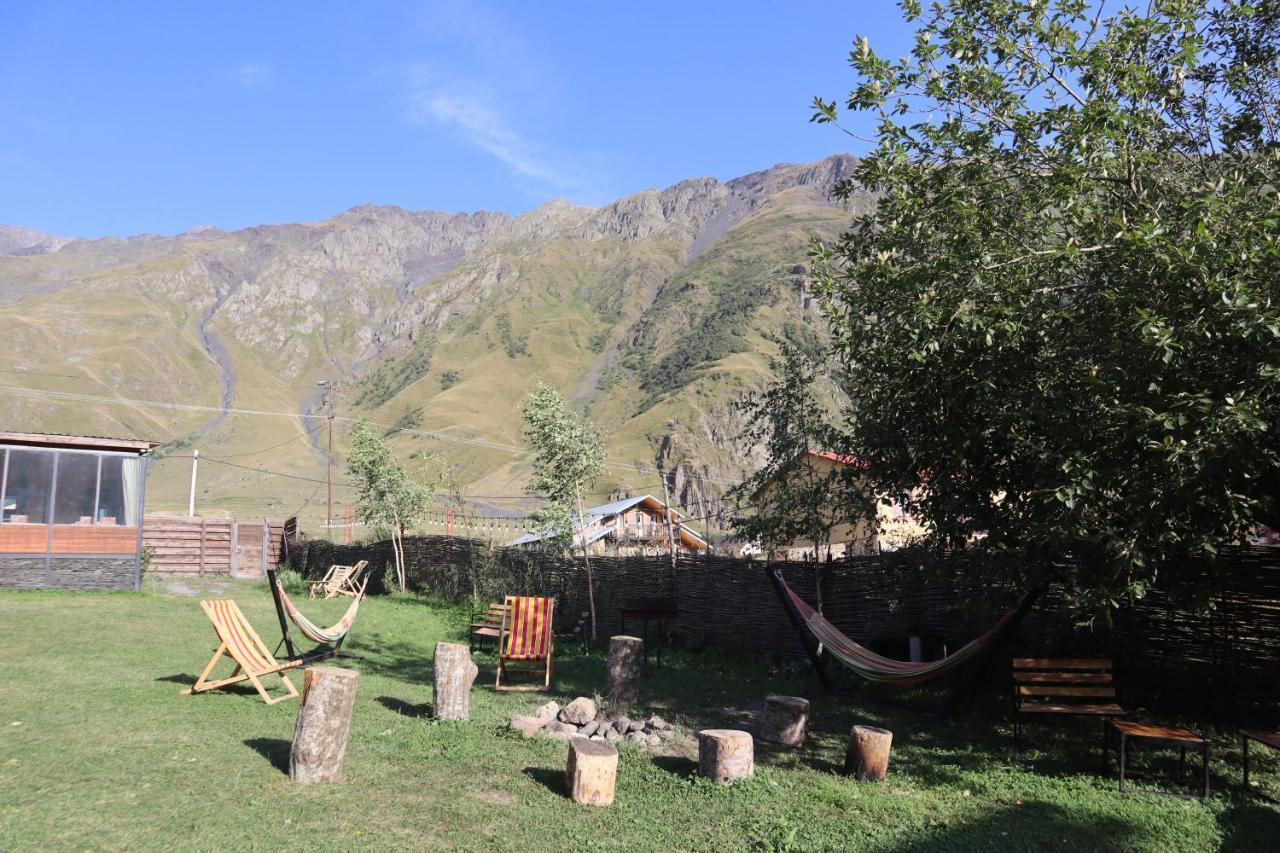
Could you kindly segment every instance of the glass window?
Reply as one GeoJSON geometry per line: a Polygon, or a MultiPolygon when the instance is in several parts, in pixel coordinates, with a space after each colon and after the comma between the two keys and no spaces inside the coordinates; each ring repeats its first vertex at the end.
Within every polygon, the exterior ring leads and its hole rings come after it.
{"type": "Polygon", "coordinates": [[[88,453],[60,453],[57,470],[57,485],[54,502],[54,524],[93,524],[94,504],[98,477],[99,455],[88,453]]]}
{"type": "Polygon", "coordinates": [[[3,521],[7,523],[47,523],[52,483],[54,453],[34,450],[10,449],[9,463],[3,508],[3,521]]]}
{"type": "Polygon", "coordinates": [[[134,458],[103,456],[102,469],[96,518],[98,524],[137,526],[137,507],[141,484],[142,459],[134,458]]]}

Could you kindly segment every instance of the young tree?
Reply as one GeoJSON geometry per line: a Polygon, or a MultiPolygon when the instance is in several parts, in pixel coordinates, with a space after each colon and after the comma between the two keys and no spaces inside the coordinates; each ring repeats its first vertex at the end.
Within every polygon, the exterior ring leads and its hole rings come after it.
{"type": "MultiPolygon", "coordinates": [[[[1280,509],[1280,294],[1280,147],[1280,6],[1229,0],[1193,0],[1108,9],[1084,0],[971,0],[923,5],[905,0],[902,10],[919,27],[909,56],[887,60],[859,37],[849,60],[860,78],[846,105],[876,122],[877,144],[838,193],[865,187],[880,193],[877,206],[835,243],[814,245],[818,287],[850,385],[848,436],[878,491],[915,495],[911,511],[927,523],[932,545],[978,548],[1019,568],[1074,554],[1079,573],[1063,579],[1098,609],[1143,592],[1166,557],[1210,553],[1260,521],[1275,525],[1280,509]]],[[[815,121],[838,122],[837,105],[816,99],[815,121]]]]}
{"type": "Polygon", "coordinates": [[[524,436],[534,456],[534,475],[529,490],[547,499],[550,506],[535,513],[535,523],[540,524],[558,542],[572,542],[572,518],[576,515],[587,577],[592,637],[596,637],[596,616],[592,568],[587,547],[582,494],[593,486],[604,469],[605,451],[605,436],[590,420],[572,411],[558,392],[543,381],[526,397],[523,408],[524,436]]]}
{"type": "Polygon", "coordinates": [[[815,561],[830,553],[830,533],[835,526],[875,520],[874,504],[862,488],[858,465],[851,459],[838,459],[836,464],[818,464],[811,453],[834,451],[845,441],[830,424],[831,399],[836,395],[818,394],[824,374],[817,361],[789,343],[783,343],[779,357],[770,361],[775,380],[761,392],[738,406],[747,421],[739,440],[747,447],[764,449],[765,464],[748,479],[730,490],[727,497],[750,505],[751,511],[731,521],[736,534],[749,541],[759,542],[768,552],[792,542],[807,539],[813,543],[815,561]]]}
{"type": "Polygon", "coordinates": [[[390,531],[398,584],[401,592],[406,590],[406,578],[403,539],[405,534],[422,516],[444,478],[442,473],[437,472],[424,479],[416,478],[395,456],[385,437],[371,425],[361,421],[350,430],[350,448],[347,459],[348,469],[357,482],[356,515],[362,523],[385,527],[390,531]]]}

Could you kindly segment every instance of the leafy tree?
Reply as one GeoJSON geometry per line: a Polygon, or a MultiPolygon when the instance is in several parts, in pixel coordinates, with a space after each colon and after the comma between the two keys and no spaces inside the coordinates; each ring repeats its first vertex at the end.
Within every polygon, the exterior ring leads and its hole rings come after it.
{"type": "Polygon", "coordinates": [[[735,532],[746,540],[759,542],[766,551],[774,551],[801,538],[813,542],[815,560],[829,552],[832,527],[875,518],[873,503],[863,491],[859,464],[818,465],[810,453],[827,450],[843,442],[828,421],[831,396],[817,393],[825,376],[816,360],[796,346],[783,342],[779,357],[770,361],[775,380],[759,394],[738,405],[747,420],[739,439],[746,447],[763,449],[766,463],[747,480],[731,489],[727,497],[751,505],[752,511],[731,521],[735,532]]]}
{"type": "MultiPolygon", "coordinates": [[[[401,592],[406,590],[406,578],[403,539],[405,534],[421,517],[446,478],[441,467],[424,479],[418,479],[397,459],[385,437],[370,424],[359,422],[351,430],[347,467],[357,483],[356,516],[364,523],[387,528],[390,532],[395,562],[396,578],[401,592]]],[[[433,456],[429,456],[428,465],[440,462],[433,456]]]]}
{"type": "MultiPolygon", "coordinates": [[[[836,242],[814,246],[818,290],[849,380],[848,449],[866,459],[876,490],[914,495],[910,509],[928,523],[931,545],[968,547],[1009,558],[1010,571],[1074,554],[1079,573],[1066,578],[1090,605],[1104,609],[1147,589],[1165,558],[1215,552],[1216,546],[1280,515],[1280,447],[1275,434],[1280,396],[1280,219],[1276,191],[1280,184],[1280,5],[1232,0],[1156,0],[1138,11],[1075,0],[955,0],[929,6],[906,0],[903,14],[919,28],[908,57],[884,59],[859,37],[849,59],[859,78],[846,107],[875,121],[876,145],[838,192],[846,197],[859,185],[880,193],[878,205],[836,242]]],[[[816,99],[815,121],[839,122],[837,104],[816,99]]]]}
{"type": "Polygon", "coordinates": [[[543,381],[526,398],[523,405],[524,435],[534,455],[534,471],[530,491],[547,499],[550,506],[535,514],[535,523],[545,528],[556,542],[571,543],[573,534],[571,519],[576,515],[587,576],[591,621],[592,639],[596,637],[596,616],[592,568],[586,542],[582,494],[593,486],[604,469],[605,453],[605,436],[590,420],[571,410],[559,392],[543,381]]]}

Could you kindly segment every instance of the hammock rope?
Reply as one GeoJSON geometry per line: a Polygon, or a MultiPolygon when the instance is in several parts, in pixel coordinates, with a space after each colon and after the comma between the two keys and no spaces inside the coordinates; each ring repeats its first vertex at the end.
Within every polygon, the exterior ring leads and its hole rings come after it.
{"type": "Polygon", "coordinates": [[[963,665],[1000,634],[1002,630],[1023,613],[1029,601],[1030,592],[1019,606],[1005,612],[992,627],[947,657],[937,661],[923,662],[906,662],[884,657],[861,645],[844,634],[796,594],[782,577],[781,572],[774,572],[780,588],[804,625],[824,649],[857,675],[869,681],[909,686],[925,682],[963,665]]]}
{"type": "Polygon", "coordinates": [[[289,618],[305,636],[315,642],[328,645],[336,644],[348,633],[356,619],[361,601],[364,596],[364,585],[353,600],[342,618],[332,626],[325,628],[318,626],[299,611],[289,598],[280,580],[276,577],[275,584],[280,600],[289,618]]]}

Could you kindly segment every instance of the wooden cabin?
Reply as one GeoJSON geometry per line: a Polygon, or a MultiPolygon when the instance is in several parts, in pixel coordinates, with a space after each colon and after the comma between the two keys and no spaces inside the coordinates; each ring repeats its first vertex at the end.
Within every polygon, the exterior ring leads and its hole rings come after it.
{"type": "Polygon", "coordinates": [[[145,476],[150,453],[158,443],[140,440],[0,431],[0,587],[48,587],[136,589],[140,584],[145,476]]]}
{"type": "MultiPolygon", "coordinates": [[[[585,533],[579,529],[578,519],[573,518],[574,534],[573,549],[575,553],[585,545],[589,553],[599,555],[631,556],[670,553],[672,540],[679,553],[696,554],[708,550],[708,542],[689,527],[682,513],[665,505],[661,500],[651,495],[642,495],[584,509],[585,533]]],[[[529,532],[509,544],[518,547],[542,547],[543,535],[529,532]]]]}

